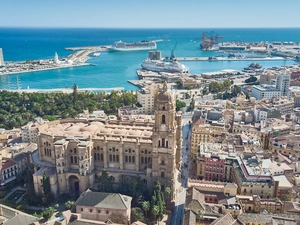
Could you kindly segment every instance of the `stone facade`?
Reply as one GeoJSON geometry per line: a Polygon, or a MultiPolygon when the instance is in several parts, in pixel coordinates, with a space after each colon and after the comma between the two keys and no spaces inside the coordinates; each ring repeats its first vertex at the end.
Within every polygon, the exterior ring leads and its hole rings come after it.
{"type": "Polygon", "coordinates": [[[66,192],[73,193],[80,193],[93,186],[95,179],[95,175],[101,174],[102,170],[106,169],[116,185],[122,185],[130,182],[133,177],[140,176],[144,183],[151,190],[153,182],[159,177],[162,187],[170,187],[172,191],[172,201],[175,197],[175,181],[177,174],[176,170],[181,167],[181,139],[182,135],[181,114],[176,113],[175,97],[168,91],[165,83],[161,92],[156,96],[155,103],[155,121],[108,121],[104,124],[100,122],[90,122],[86,120],[73,119],[56,121],[45,124],[40,127],[40,132],[38,136],[38,151],[40,160],[56,167],[57,185],[58,194],[66,192]]]}

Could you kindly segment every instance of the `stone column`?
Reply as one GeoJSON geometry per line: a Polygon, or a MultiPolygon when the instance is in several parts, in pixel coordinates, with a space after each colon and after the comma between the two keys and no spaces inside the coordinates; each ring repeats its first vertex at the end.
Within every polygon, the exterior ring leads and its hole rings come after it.
{"type": "Polygon", "coordinates": [[[119,151],[119,158],[120,162],[119,160],[120,165],[120,169],[123,170],[124,166],[123,154],[124,150],[124,144],[123,139],[124,138],[120,137],[120,141],[121,147],[119,151]]]}
{"type": "Polygon", "coordinates": [[[136,157],[135,164],[135,170],[138,171],[139,171],[139,166],[140,158],[139,160],[140,156],[139,158],[140,152],[140,142],[138,138],[137,139],[135,149],[135,159],[136,157]]]}
{"type": "Polygon", "coordinates": [[[104,164],[104,168],[107,168],[107,160],[108,162],[107,157],[108,157],[107,154],[107,139],[105,135],[104,138],[104,142],[105,144],[103,146],[103,156],[104,164]]]}

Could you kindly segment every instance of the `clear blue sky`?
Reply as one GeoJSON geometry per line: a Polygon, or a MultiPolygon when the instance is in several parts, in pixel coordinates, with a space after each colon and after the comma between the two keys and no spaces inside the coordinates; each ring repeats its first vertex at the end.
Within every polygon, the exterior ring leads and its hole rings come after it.
{"type": "Polygon", "coordinates": [[[0,7],[0,27],[89,27],[132,28],[194,28],[251,27],[300,27],[299,13],[300,9],[300,0],[191,0],[90,0],[1,0],[0,7]]]}

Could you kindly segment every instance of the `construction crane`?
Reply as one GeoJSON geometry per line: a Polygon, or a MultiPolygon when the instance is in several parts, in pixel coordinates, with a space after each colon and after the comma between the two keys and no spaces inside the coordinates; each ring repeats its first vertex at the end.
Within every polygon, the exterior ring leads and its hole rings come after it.
{"type": "Polygon", "coordinates": [[[213,46],[214,45],[218,43],[218,40],[222,38],[223,37],[219,35],[214,33],[214,31],[208,32],[204,32],[204,30],[202,33],[202,37],[200,38],[194,39],[197,40],[201,40],[200,46],[202,50],[210,50],[213,46]]]}

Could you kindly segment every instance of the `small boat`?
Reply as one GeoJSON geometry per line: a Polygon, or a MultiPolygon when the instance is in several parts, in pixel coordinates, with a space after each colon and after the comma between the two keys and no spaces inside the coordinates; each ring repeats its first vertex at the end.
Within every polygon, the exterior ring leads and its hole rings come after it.
{"type": "Polygon", "coordinates": [[[100,56],[101,53],[97,52],[99,53],[95,53],[92,55],[96,57],[100,56]]]}

